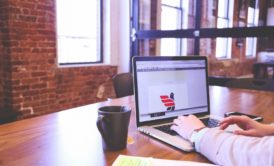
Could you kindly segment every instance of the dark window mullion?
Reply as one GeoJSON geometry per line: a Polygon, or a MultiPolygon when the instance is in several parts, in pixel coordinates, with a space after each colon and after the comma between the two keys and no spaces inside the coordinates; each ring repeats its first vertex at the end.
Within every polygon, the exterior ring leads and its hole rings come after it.
{"type": "MultiPolygon", "coordinates": [[[[274,26],[269,26],[267,27],[249,27],[219,28],[221,29],[213,28],[203,28],[199,29],[200,33],[199,39],[200,38],[207,38],[226,37],[230,37],[234,38],[243,37],[274,37],[274,26]]],[[[195,38],[194,33],[197,29],[186,29],[184,30],[142,30],[137,33],[138,39],[146,39],[165,38],[195,38]]]]}
{"type": "Polygon", "coordinates": [[[212,28],[206,28],[200,29],[200,37],[203,38],[208,38],[227,37],[237,38],[242,37],[274,37],[274,26],[270,27],[246,27],[222,28],[218,29],[212,28]]]}
{"type": "Polygon", "coordinates": [[[196,29],[190,29],[186,30],[141,30],[137,33],[138,39],[147,39],[164,38],[194,38],[193,34],[195,30],[196,29]]]}
{"type": "MultiPolygon", "coordinates": [[[[133,28],[136,32],[136,38],[133,42],[132,37],[133,36],[131,36],[131,40],[130,41],[132,42],[131,57],[138,55],[139,55],[139,49],[138,36],[137,32],[139,31],[139,0],[135,0],[131,1],[132,3],[132,23],[131,34],[129,34],[132,35],[133,28]]],[[[131,63],[130,64],[131,66],[131,63]]],[[[131,70],[131,67],[130,68],[131,70]]]]}
{"type": "MultiPolygon", "coordinates": [[[[183,21],[184,16],[184,12],[185,12],[183,9],[183,4],[181,0],[180,2],[180,6],[181,10],[180,13],[181,11],[180,16],[180,29],[183,29],[183,23],[184,19],[183,21]]],[[[183,40],[181,37],[179,40],[179,55],[182,56],[182,51],[183,53],[182,46],[183,40]]]]}
{"type": "MultiPolygon", "coordinates": [[[[196,14],[195,12],[196,17],[194,18],[196,18],[195,21],[195,29],[198,31],[200,31],[201,25],[201,10],[197,10],[200,9],[201,9],[202,5],[202,2],[200,0],[196,0],[196,12],[195,10],[196,14]]],[[[194,41],[194,55],[199,55],[200,53],[200,36],[195,36],[194,41]]],[[[194,31],[193,34],[194,36],[194,31]]]]}

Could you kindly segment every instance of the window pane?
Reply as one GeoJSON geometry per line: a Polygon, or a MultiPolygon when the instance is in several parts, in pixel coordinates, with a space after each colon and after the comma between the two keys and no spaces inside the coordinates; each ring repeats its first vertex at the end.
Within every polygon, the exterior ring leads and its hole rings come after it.
{"type": "MultiPolygon", "coordinates": [[[[259,23],[259,9],[255,9],[254,16],[254,26],[260,26],[259,23]]],[[[262,21],[261,20],[261,22],[262,22],[262,21]]],[[[261,25],[262,27],[262,24],[261,25]]]]}
{"type": "Polygon", "coordinates": [[[162,0],[162,4],[168,5],[176,7],[180,7],[180,3],[182,3],[182,1],[180,0],[162,0]]]}
{"type": "Polygon", "coordinates": [[[228,20],[220,18],[218,18],[218,20],[217,27],[220,28],[227,28],[228,26],[228,20]]]}
{"type": "Polygon", "coordinates": [[[194,28],[195,22],[195,1],[191,0],[172,0],[154,1],[140,0],[139,3],[140,8],[139,10],[140,16],[139,14],[139,19],[140,29],[143,30],[172,30],[181,29],[194,28]]]}
{"type": "Polygon", "coordinates": [[[140,40],[139,43],[139,55],[144,56],[178,56],[193,55],[194,53],[194,39],[180,39],[162,38],[164,39],[160,39],[140,40]]]}
{"type": "Polygon", "coordinates": [[[247,39],[246,37],[246,56],[250,57],[254,57],[256,56],[257,46],[257,38],[252,38],[248,37],[247,39]]]}
{"type": "Polygon", "coordinates": [[[259,22],[259,11],[260,10],[256,9],[249,7],[248,10],[248,16],[247,23],[249,27],[252,26],[257,26],[259,22]]]}
{"type": "Polygon", "coordinates": [[[161,50],[160,54],[164,56],[179,55],[180,55],[180,46],[178,45],[180,40],[176,40],[167,38],[168,39],[161,39],[161,47],[160,45],[161,50]],[[165,45],[169,45],[169,47],[165,47],[165,45]]]}
{"type": "Polygon", "coordinates": [[[274,7],[270,7],[272,8],[268,8],[267,11],[267,21],[266,25],[269,26],[274,26],[274,19],[273,21],[274,15],[274,7]]]}
{"type": "Polygon", "coordinates": [[[99,41],[100,33],[99,29],[100,29],[98,10],[99,6],[98,1],[82,0],[75,1],[73,0],[57,0],[57,32],[58,54],[58,63],[79,63],[96,62],[100,61],[99,41]]]}
{"type": "Polygon", "coordinates": [[[231,38],[217,38],[216,41],[216,57],[219,58],[224,58],[229,59],[231,56],[231,46],[232,48],[231,38]]]}
{"type": "Polygon", "coordinates": [[[249,24],[253,24],[254,20],[255,13],[255,9],[250,7],[248,7],[248,15],[247,19],[248,17],[247,22],[249,24]]]}
{"type": "Polygon", "coordinates": [[[224,18],[228,18],[228,6],[229,8],[228,4],[228,0],[219,0],[218,3],[218,17],[224,18]]]}
{"type": "Polygon", "coordinates": [[[179,29],[183,28],[180,26],[182,25],[181,22],[182,21],[181,18],[181,11],[179,10],[173,10],[175,9],[170,7],[164,6],[162,6],[161,21],[161,30],[168,30],[175,29],[179,29]]]}
{"type": "Polygon", "coordinates": [[[235,14],[233,10],[234,10],[234,1],[224,0],[211,0],[207,1],[201,1],[202,3],[202,11],[201,24],[203,28],[216,28],[214,27],[221,28],[225,28],[232,27],[233,23],[233,14],[235,14]],[[216,20],[217,18],[217,22],[216,20]]]}
{"type": "MultiPolygon", "coordinates": [[[[208,0],[204,1],[201,1],[202,5],[201,6],[201,27],[204,28],[217,28],[217,18],[228,18],[229,22],[228,23],[229,27],[236,27],[259,26],[263,26],[268,25],[267,20],[269,18],[273,18],[274,16],[274,8],[270,8],[269,9],[269,5],[270,1],[264,0],[256,0],[256,3],[255,8],[250,5],[251,1],[245,0],[238,1],[232,0],[208,0]],[[273,9],[271,15],[270,13],[268,17],[268,12],[266,11],[271,11],[271,9],[273,9]],[[248,23],[251,24],[252,22],[252,25],[248,25],[248,23]]],[[[274,24],[274,20],[272,24],[273,26],[274,24]]],[[[271,22],[271,19],[268,20],[271,22]]]]}

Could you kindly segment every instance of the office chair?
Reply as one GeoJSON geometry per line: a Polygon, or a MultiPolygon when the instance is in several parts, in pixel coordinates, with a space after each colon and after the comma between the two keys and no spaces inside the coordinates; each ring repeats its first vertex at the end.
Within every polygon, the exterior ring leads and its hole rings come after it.
{"type": "Polygon", "coordinates": [[[274,91],[274,81],[269,79],[259,79],[249,78],[245,78],[243,79],[234,79],[230,81],[227,82],[226,86],[228,87],[235,88],[248,89],[259,90],[270,91],[274,91]]]}
{"type": "Polygon", "coordinates": [[[133,95],[133,77],[131,73],[122,73],[115,75],[113,78],[113,84],[116,96],[118,98],[126,96],[133,95]]]}

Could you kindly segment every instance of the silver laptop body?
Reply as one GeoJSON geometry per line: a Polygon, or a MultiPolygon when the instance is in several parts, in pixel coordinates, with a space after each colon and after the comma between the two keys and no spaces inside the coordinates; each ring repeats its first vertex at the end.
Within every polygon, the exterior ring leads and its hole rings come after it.
{"type": "MultiPolygon", "coordinates": [[[[193,114],[201,118],[208,118],[210,114],[209,94],[207,67],[207,61],[206,57],[199,56],[194,56],[182,57],[184,56],[168,57],[157,56],[143,57],[139,56],[133,58],[134,91],[136,107],[136,115],[137,129],[141,132],[184,151],[190,151],[194,150],[193,145],[178,135],[171,135],[157,129],[155,127],[168,124],[172,124],[173,119],[181,115],[186,115],[193,114]]],[[[221,117],[213,117],[217,119],[221,117]]]]}

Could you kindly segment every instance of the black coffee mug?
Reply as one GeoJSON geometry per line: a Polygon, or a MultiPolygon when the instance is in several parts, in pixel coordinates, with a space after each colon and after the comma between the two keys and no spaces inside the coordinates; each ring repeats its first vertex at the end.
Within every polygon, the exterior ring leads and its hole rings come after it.
{"type": "Polygon", "coordinates": [[[103,138],[104,143],[104,147],[111,150],[120,150],[125,148],[127,144],[127,139],[128,129],[131,111],[131,109],[127,107],[121,106],[107,106],[99,108],[98,113],[97,123],[97,127],[103,138]]]}

